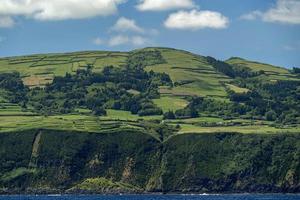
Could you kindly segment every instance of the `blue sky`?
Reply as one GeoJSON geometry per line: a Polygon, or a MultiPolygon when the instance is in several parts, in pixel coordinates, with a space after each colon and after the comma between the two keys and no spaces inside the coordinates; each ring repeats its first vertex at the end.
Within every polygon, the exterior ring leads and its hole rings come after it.
{"type": "Polygon", "coordinates": [[[0,57],[38,53],[79,51],[86,50],[114,50],[125,51],[148,46],[155,46],[172,47],[186,50],[203,55],[209,55],[223,60],[232,56],[236,56],[286,67],[300,67],[300,0],[170,0],[48,0],[0,0],[0,57]]]}

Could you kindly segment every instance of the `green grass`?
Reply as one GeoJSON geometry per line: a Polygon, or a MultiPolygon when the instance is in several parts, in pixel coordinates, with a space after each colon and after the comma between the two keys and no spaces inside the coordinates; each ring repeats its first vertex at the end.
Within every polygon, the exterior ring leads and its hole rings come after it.
{"type": "Polygon", "coordinates": [[[150,116],[143,116],[143,117],[136,115],[130,113],[132,112],[119,110],[107,109],[107,116],[101,117],[102,119],[113,120],[122,120],[135,121],[143,119],[144,120],[161,120],[162,118],[163,117],[158,115],[150,116]]]}
{"type": "Polygon", "coordinates": [[[223,122],[225,121],[221,118],[213,117],[199,117],[197,118],[181,119],[172,120],[168,121],[171,123],[188,124],[200,123],[205,122],[211,123],[213,122],[214,123],[223,122]]]}
{"type": "Polygon", "coordinates": [[[126,64],[126,62],[127,56],[123,56],[119,55],[121,56],[107,57],[105,57],[97,59],[96,60],[94,64],[94,70],[97,71],[101,71],[105,66],[109,66],[111,65],[115,67],[120,67],[126,64]]]}
{"type": "Polygon", "coordinates": [[[107,117],[103,117],[103,118],[112,119],[129,120],[136,120],[140,117],[139,116],[131,114],[132,113],[128,111],[124,111],[116,110],[108,109],[107,112],[107,117]]]}
{"type": "Polygon", "coordinates": [[[22,110],[22,109],[18,104],[8,103],[6,99],[2,97],[3,98],[2,101],[0,103],[0,116],[33,116],[37,114],[31,112],[22,110]]]}
{"type": "Polygon", "coordinates": [[[296,127],[286,128],[285,129],[272,127],[265,125],[260,125],[240,126],[231,126],[221,127],[223,126],[217,127],[203,127],[195,125],[189,124],[181,124],[181,129],[178,134],[195,133],[226,133],[226,132],[230,133],[234,132],[246,134],[264,134],[285,133],[293,133],[298,132],[300,131],[300,127],[296,127]]]}
{"type": "MultiPolygon", "coordinates": [[[[187,96],[207,96],[224,101],[228,101],[226,91],[226,87],[238,93],[247,92],[247,89],[230,84],[230,78],[216,71],[212,66],[207,63],[205,57],[195,55],[185,51],[163,48],[157,48],[161,53],[166,62],[165,64],[154,65],[145,67],[147,71],[163,72],[168,73],[173,81],[176,85],[172,88],[166,87],[160,87],[161,99],[154,99],[154,103],[165,112],[169,110],[175,111],[184,108],[188,103],[184,97],[187,96]]],[[[107,110],[107,116],[101,117],[96,117],[91,115],[91,111],[86,109],[77,109],[75,113],[67,115],[51,116],[47,117],[39,116],[34,113],[24,111],[19,105],[7,103],[5,91],[0,91],[0,132],[38,128],[43,128],[63,130],[70,130],[92,132],[100,132],[104,130],[111,130],[119,128],[140,128],[140,124],[139,120],[162,120],[162,116],[155,116],[141,117],[126,111],[111,110],[107,110]]],[[[51,82],[54,76],[62,76],[67,72],[72,73],[88,64],[94,64],[94,71],[101,71],[105,66],[112,65],[116,67],[122,67],[126,62],[129,53],[123,52],[87,51],[85,52],[79,52],[60,54],[43,54],[5,58],[0,58],[0,73],[16,71],[20,72],[26,85],[33,86],[43,86],[47,83],[51,82]]],[[[258,132],[263,133],[286,131],[300,131],[299,128],[279,129],[272,127],[266,122],[254,122],[247,120],[238,119],[229,121],[225,121],[221,118],[207,117],[199,117],[201,118],[166,121],[170,124],[180,124],[182,128],[179,133],[198,132],[196,133],[231,131],[246,133],[258,132]],[[245,126],[202,127],[203,122],[209,124],[216,123],[235,123],[242,124],[245,126]]],[[[237,58],[233,58],[226,61],[231,64],[239,65],[248,67],[255,71],[264,70],[266,75],[260,77],[267,81],[274,80],[293,79],[294,77],[287,69],[237,58]]],[[[130,90],[129,92],[133,94],[138,94],[138,91],[130,90]]]]}
{"type": "Polygon", "coordinates": [[[183,83],[185,81],[190,81],[190,83],[176,86],[171,90],[166,90],[161,92],[163,93],[172,94],[176,96],[180,95],[185,96],[191,96],[195,95],[200,96],[217,96],[226,97],[227,95],[225,89],[221,83],[222,82],[228,82],[230,79],[224,75],[221,74],[215,71],[213,67],[207,63],[204,57],[199,56],[186,52],[177,50],[167,49],[159,49],[167,63],[158,65],[149,66],[145,69],[148,71],[152,70],[156,72],[164,72],[169,74],[173,82],[183,83]]]}
{"type": "Polygon", "coordinates": [[[23,56],[4,58],[0,58],[0,73],[5,73],[15,71],[19,72],[24,79],[23,79],[26,84],[30,86],[42,86],[49,82],[51,82],[54,76],[63,76],[67,73],[74,73],[78,69],[87,65],[88,64],[94,64],[94,71],[100,71],[106,66],[112,65],[117,67],[125,64],[127,57],[128,53],[118,52],[113,52],[95,51],[91,52],[87,51],[85,52],[80,52],[57,54],[40,54],[27,56],[23,56]]]}
{"type": "MultiPolygon", "coordinates": [[[[49,116],[48,117],[42,116],[32,116],[19,113],[19,115],[0,115],[0,132],[7,132],[19,130],[24,130],[41,128],[50,129],[65,130],[69,130],[91,132],[101,132],[107,130],[122,128],[136,128],[140,129],[138,120],[161,120],[163,116],[149,116],[141,117],[137,115],[133,115],[129,112],[125,111],[109,110],[107,111],[108,115],[106,116],[98,117],[90,115],[91,114],[86,115],[82,113],[74,114],[63,115],[49,116]]],[[[87,110],[79,110],[82,112],[87,112],[87,110]]]]}
{"type": "Polygon", "coordinates": [[[185,100],[181,98],[177,97],[162,96],[160,99],[154,99],[154,103],[159,107],[162,108],[163,112],[166,112],[170,110],[170,111],[174,111],[185,108],[188,104],[189,103],[185,100]]]}
{"type": "Polygon", "coordinates": [[[243,88],[230,84],[227,83],[226,86],[228,89],[234,91],[236,93],[245,93],[249,91],[249,89],[245,88],[243,88]]]}
{"type": "Polygon", "coordinates": [[[263,70],[267,76],[268,79],[271,80],[295,80],[296,78],[296,76],[290,73],[287,69],[280,67],[258,62],[246,60],[241,58],[234,57],[227,60],[226,62],[232,65],[238,66],[247,67],[254,71],[258,71],[263,70]]]}
{"type": "MultiPolygon", "coordinates": [[[[88,115],[76,114],[53,116],[46,117],[42,116],[0,116],[0,132],[8,132],[25,130],[42,128],[46,129],[75,131],[88,132],[96,132],[111,131],[119,129],[135,129],[144,130],[139,120],[150,120],[157,119],[162,120],[161,116],[140,117],[136,115],[133,115],[128,112],[124,111],[108,110],[108,116],[102,117],[97,117],[88,115]]],[[[258,133],[263,134],[283,132],[300,132],[300,126],[295,127],[279,128],[271,127],[267,122],[257,121],[251,124],[249,120],[227,120],[225,121],[219,118],[209,117],[200,117],[200,118],[177,120],[167,120],[166,123],[172,125],[180,124],[181,128],[179,133],[202,133],[225,132],[236,132],[248,134],[249,133],[258,133]],[[218,126],[208,127],[201,126],[201,123],[215,123],[219,124],[218,126]],[[245,125],[225,126],[225,125],[231,122],[238,122],[245,125]]]]}

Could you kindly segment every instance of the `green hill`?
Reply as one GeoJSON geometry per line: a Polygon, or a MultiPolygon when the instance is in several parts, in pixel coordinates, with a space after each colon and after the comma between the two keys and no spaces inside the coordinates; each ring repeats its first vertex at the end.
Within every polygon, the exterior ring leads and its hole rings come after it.
{"type": "Polygon", "coordinates": [[[246,60],[242,58],[234,57],[227,60],[225,61],[228,63],[234,66],[241,67],[247,67],[254,71],[258,72],[259,71],[264,71],[267,76],[268,80],[297,80],[297,76],[292,74],[289,70],[281,67],[275,66],[268,64],[252,61],[246,60]]]}
{"type": "Polygon", "coordinates": [[[300,192],[300,138],[300,76],[294,71],[279,67],[234,57],[225,62],[180,50],[167,48],[146,48],[127,52],[90,51],[58,54],[44,54],[14,57],[0,58],[0,193],[51,193],[56,192],[87,193],[190,192],[300,192]]]}

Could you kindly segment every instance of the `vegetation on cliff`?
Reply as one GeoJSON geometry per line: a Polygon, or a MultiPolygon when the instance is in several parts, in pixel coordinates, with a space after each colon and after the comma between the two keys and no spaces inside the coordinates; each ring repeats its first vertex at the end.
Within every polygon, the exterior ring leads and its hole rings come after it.
{"type": "Polygon", "coordinates": [[[299,192],[300,150],[300,80],[296,69],[291,70],[234,57],[224,62],[179,50],[164,48],[148,48],[129,52],[81,52],[61,54],[51,54],[4,58],[0,60],[0,193],[32,192],[86,192],[90,193],[149,192],[299,192]]]}

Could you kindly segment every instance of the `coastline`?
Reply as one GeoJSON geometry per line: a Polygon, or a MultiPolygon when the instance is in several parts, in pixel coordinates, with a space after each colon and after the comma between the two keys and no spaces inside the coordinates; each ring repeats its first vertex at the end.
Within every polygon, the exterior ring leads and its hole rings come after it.
{"type": "Polygon", "coordinates": [[[55,191],[57,192],[51,191],[53,192],[38,192],[34,193],[28,192],[4,193],[0,193],[0,197],[3,196],[124,196],[177,196],[210,196],[229,195],[233,195],[235,196],[242,195],[289,195],[300,196],[300,192],[293,193],[287,192],[237,192],[239,191],[231,192],[221,192],[219,193],[215,192],[209,193],[211,192],[192,192],[188,193],[170,192],[165,193],[163,192],[109,192],[104,193],[90,192],[61,192],[55,191]]]}

